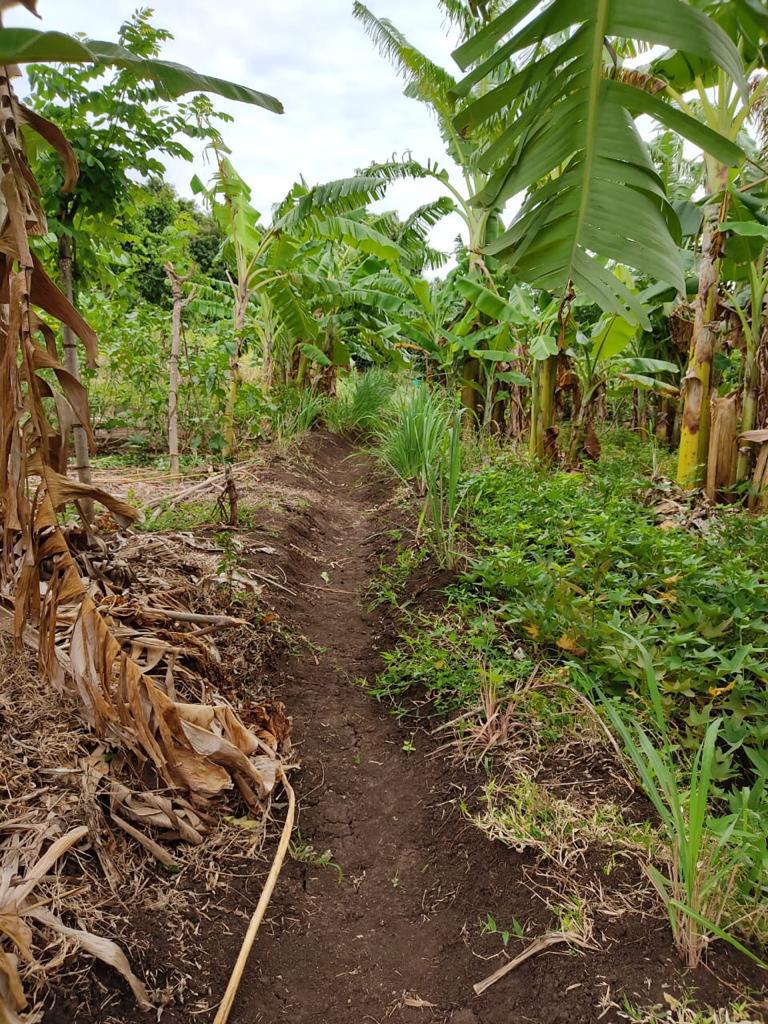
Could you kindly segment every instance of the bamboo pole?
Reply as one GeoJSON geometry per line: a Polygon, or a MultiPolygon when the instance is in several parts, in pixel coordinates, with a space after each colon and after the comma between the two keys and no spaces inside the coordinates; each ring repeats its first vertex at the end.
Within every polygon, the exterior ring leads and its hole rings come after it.
{"type": "Polygon", "coordinates": [[[277,882],[289,845],[295,817],[295,794],[286,776],[281,769],[281,779],[288,796],[289,803],[287,815],[276,854],[257,906],[249,925],[225,993],[214,1020],[213,1024],[227,1024],[240,985],[247,961],[277,882]]]}

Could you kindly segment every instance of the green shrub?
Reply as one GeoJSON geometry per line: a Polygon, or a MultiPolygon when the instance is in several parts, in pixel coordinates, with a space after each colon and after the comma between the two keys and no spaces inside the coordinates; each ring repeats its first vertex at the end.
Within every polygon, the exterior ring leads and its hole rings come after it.
{"type": "Polygon", "coordinates": [[[608,445],[606,459],[580,474],[561,472],[506,458],[479,473],[474,483],[471,522],[477,556],[464,585],[466,598],[488,605],[501,623],[536,645],[541,657],[564,660],[574,668],[581,665],[609,695],[621,695],[643,706],[642,678],[631,642],[616,632],[617,625],[642,642],[651,652],[663,702],[669,716],[691,753],[697,748],[709,720],[722,717],[722,738],[714,771],[716,779],[768,774],[768,665],[765,658],[768,635],[768,520],[736,512],[714,519],[707,534],[661,528],[638,496],[647,485],[640,472],[651,467],[647,448],[643,466],[631,454],[617,458],[608,445]]]}

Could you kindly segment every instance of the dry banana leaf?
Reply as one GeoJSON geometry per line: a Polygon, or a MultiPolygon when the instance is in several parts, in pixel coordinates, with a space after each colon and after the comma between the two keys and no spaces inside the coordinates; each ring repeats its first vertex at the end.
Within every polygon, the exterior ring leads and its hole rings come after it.
{"type": "MultiPolygon", "coordinates": [[[[151,827],[188,842],[199,842],[204,819],[190,817],[190,808],[204,808],[227,793],[238,791],[252,810],[263,805],[275,783],[278,736],[267,729],[259,736],[251,733],[228,707],[210,708],[176,702],[173,678],[175,661],[185,648],[144,632],[139,639],[110,614],[109,596],[98,588],[87,554],[75,559],[58,517],[63,508],[89,500],[101,503],[124,526],[137,518],[132,506],[101,489],[71,480],[67,475],[64,440],[73,418],[90,432],[86,389],[59,362],[54,335],[34,307],[41,309],[80,336],[91,364],[97,360],[97,335],[53,283],[29,246],[29,235],[48,231],[19,134],[21,122],[40,133],[63,157],[67,187],[75,181],[74,154],[59,131],[19,105],[8,77],[0,76],[0,100],[7,112],[0,144],[5,156],[0,173],[0,472],[0,610],[19,638],[36,637],[41,670],[60,685],[65,667],[80,700],[85,718],[92,728],[133,759],[134,771],[153,789],[166,786],[170,796],[164,805],[150,799],[141,809],[138,795],[115,797],[118,816],[133,828],[151,827]],[[39,375],[52,370],[57,388],[39,375]]],[[[188,649],[196,641],[184,635],[188,649]]]]}
{"type": "MultiPolygon", "coordinates": [[[[37,925],[66,937],[122,974],[143,1009],[151,1005],[146,989],[115,942],[66,924],[32,893],[91,829],[93,847],[113,884],[117,878],[110,858],[105,796],[115,825],[164,863],[173,863],[163,844],[169,840],[197,844],[211,821],[207,809],[227,795],[239,793],[252,812],[263,809],[280,775],[280,751],[288,748],[288,721],[280,708],[262,712],[256,732],[248,729],[227,705],[206,706],[177,700],[174,674],[193,674],[178,661],[188,655],[213,667],[215,653],[190,633],[159,629],[153,603],[144,599],[144,623],[135,611],[140,602],[110,590],[93,567],[100,549],[89,526],[82,532],[92,547],[78,551],[71,526],[63,528],[58,517],[65,508],[96,500],[124,527],[137,516],[131,505],[99,488],[71,480],[67,474],[67,441],[72,425],[82,425],[93,445],[86,388],[61,364],[55,336],[40,310],[74,332],[82,341],[90,367],[97,363],[97,334],[56,286],[30,248],[29,237],[48,233],[38,189],[19,136],[22,124],[39,133],[62,156],[67,189],[73,186],[78,172],[73,152],[58,129],[18,103],[11,84],[12,69],[0,67],[0,102],[5,114],[0,139],[0,627],[12,629],[19,641],[36,646],[42,677],[59,688],[68,685],[77,696],[83,719],[118,752],[106,772],[95,760],[86,767],[82,798],[89,823],[61,835],[32,830],[32,848],[23,851],[15,834],[4,844],[0,871],[0,1024],[16,1024],[27,1005],[22,984],[25,963],[34,963],[34,933],[37,925]],[[134,788],[116,777],[118,763],[134,788]]],[[[169,602],[164,610],[180,617],[185,610],[169,602]]],[[[34,0],[22,0],[33,11],[34,0]]]]}
{"type": "Polygon", "coordinates": [[[146,1011],[151,1009],[152,1005],[145,986],[132,970],[124,952],[115,942],[82,929],[70,928],[51,912],[42,908],[29,911],[30,916],[43,925],[73,940],[88,953],[100,960],[120,973],[128,984],[140,1008],[146,1011]]]}
{"type": "Polygon", "coordinates": [[[27,125],[45,140],[50,146],[56,150],[61,160],[65,176],[61,192],[67,193],[71,192],[77,182],[79,175],[79,167],[73,150],[60,128],[52,122],[18,102],[16,108],[20,123],[27,125]]]}
{"type": "Polygon", "coordinates": [[[125,978],[142,1009],[150,1009],[152,1005],[144,985],[131,969],[125,953],[112,941],[84,930],[68,927],[53,913],[31,898],[35,889],[41,884],[64,856],[88,834],[87,826],[80,826],[57,838],[31,866],[22,867],[23,851],[16,847],[6,851],[6,859],[0,881],[0,936],[11,943],[13,952],[0,949],[0,1022],[21,1020],[16,1014],[27,1006],[19,971],[19,959],[29,964],[34,964],[32,921],[75,941],[81,948],[114,968],[125,978]],[[14,881],[16,874],[23,870],[22,878],[14,881]]]}

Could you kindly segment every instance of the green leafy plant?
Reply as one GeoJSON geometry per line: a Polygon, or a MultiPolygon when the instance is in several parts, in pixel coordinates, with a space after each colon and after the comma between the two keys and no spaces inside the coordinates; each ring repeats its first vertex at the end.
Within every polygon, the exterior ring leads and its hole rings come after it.
{"type": "Polygon", "coordinates": [[[699,533],[671,526],[662,530],[648,505],[665,500],[665,491],[644,498],[648,476],[672,465],[657,449],[624,433],[603,435],[603,458],[578,474],[558,472],[502,455],[475,475],[468,515],[475,555],[461,590],[460,605],[471,619],[473,609],[495,617],[501,627],[520,638],[538,658],[565,663],[573,681],[580,686],[579,666],[609,695],[631,699],[643,682],[630,644],[612,628],[619,624],[652,651],[659,688],[677,741],[690,752],[697,747],[710,719],[721,717],[723,742],[718,748],[716,774],[721,785],[732,776],[750,782],[765,770],[768,711],[764,697],[768,565],[765,558],[768,521],[742,514],[712,520],[710,531],[699,533]]]}
{"type": "Polygon", "coordinates": [[[511,936],[514,935],[519,938],[523,938],[525,934],[525,930],[516,918],[512,918],[511,924],[509,929],[500,929],[492,914],[488,913],[485,920],[481,922],[481,934],[486,935],[498,935],[501,939],[504,947],[508,946],[511,936]]]}
{"type": "Polygon", "coordinates": [[[478,156],[478,166],[491,175],[474,200],[477,206],[493,208],[526,189],[528,194],[512,226],[486,248],[490,254],[510,259],[523,279],[564,296],[572,283],[606,310],[647,324],[644,307],[605,265],[605,259],[615,259],[651,277],[683,288],[683,274],[676,241],[676,216],[667,202],[632,117],[647,114],[731,165],[743,159],[740,148],[687,113],[674,109],[620,70],[622,40],[647,44],[667,43],[718,64],[745,91],[741,55],[727,34],[698,9],[682,3],[659,0],[634,8],[628,20],[624,0],[593,0],[581,5],[545,4],[538,10],[529,2],[516,3],[499,14],[456,50],[454,56],[461,68],[475,67],[456,88],[459,95],[470,96],[479,82],[488,81],[487,91],[469,102],[453,121],[460,132],[490,123],[494,140],[478,156]],[[517,55],[522,55],[521,66],[512,66],[498,84],[491,75],[517,55]]]}
{"type": "Polygon", "coordinates": [[[297,862],[315,867],[330,868],[334,870],[339,884],[344,882],[344,873],[340,865],[334,861],[332,851],[328,849],[319,854],[313,845],[303,840],[298,832],[290,844],[289,852],[292,859],[297,862]]]}
{"type": "Polygon", "coordinates": [[[464,713],[480,704],[483,687],[490,675],[502,681],[497,688],[499,699],[508,697],[523,680],[530,676],[532,664],[528,657],[516,657],[517,645],[509,639],[491,615],[484,614],[477,606],[468,603],[459,611],[455,606],[443,614],[428,616],[409,615],[401,642],[395,650],[384,653],[385,669],[375,680],[367,684],[368,691],[379,699],[392,703],[396,714],[404,716],[413,708],[427,703],[438,716],[464,713]]]}
{"type": "Polygon", "coordinates": [[[663,871],[650,864],[647,869],[667,911],[675,942],[688,967],[696,967],[713,938],[720,938],[755,959],[759,959],[738,941],[732,930],[743,910],[743,899],[760,901],[764,895],[762,883],[753,888],[754,880],[747,877],[749,836],[741,834],[750,827],[751,819],[733,815],[715,822],[714,817],[715,790],[714,786],[715,750],[722,723],[719,718],[711,721],[689,767],[686,783],[681,783],[662,698],[649,652],[628,634],[623,634],[638,650],[649,695],[656,735],[655,740],[639,722],[628,725],[618,707],[604,697],[602,703],[636,770],[645,791],[656,810],[670,846],[670,863],[663,871]]]}

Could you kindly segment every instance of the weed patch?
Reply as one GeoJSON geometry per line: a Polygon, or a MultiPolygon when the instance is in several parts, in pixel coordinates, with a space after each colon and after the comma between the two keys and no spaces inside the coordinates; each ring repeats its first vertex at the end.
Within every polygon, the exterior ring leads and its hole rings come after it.
{"type": "MultiPolygon", "coordinates": [[[[146,532],[158,532],[178,530],[189,530],[201,527],[221,525],[222,515],[219,505],[215,501],[183,502],[171,508],[161,509],[151,517],[137,524],[137,528],[146,532]]],[[[252,528],[256,525],[259,511],[263,506],[247,504],[241,501],[238,506],[238,527],[252,528]]]]}
{"type": "Polygon", "coordinates": [[[408,630],[397,649],[384,653],[386,668],[369,687],[373,696],[392,702],[399,715],[418,705],[429,703],[436,714],[454,714],[472,707],[480,701],[483,685],[489,673],[493,673],[499,694],[509,694],[530,675],[534,665],[513,638],[505,636],[492,616],[478,614],[468,620],[455,608],[443,615],[433,616],[416,615],[408,617],[408,630]]]}
{"type": "Polygon", "coordinates": [[[520,852],[529,849],[535,850],[541,857],[565,866],[584,855],[589,848],[596,845],[631,850],[647,855],[659,849],[660,841],[655,829],[647,822],[636,823],[626,820],[620,808],[611,802],[598,801],[589,807],[581,808],[571,801],[553,795],[550,789],[520,775],[514,782],[501,783],[492,778],[486,785],[483,794],[483,810],[471,818],[490,838],[500,840],[520,852]]]}

